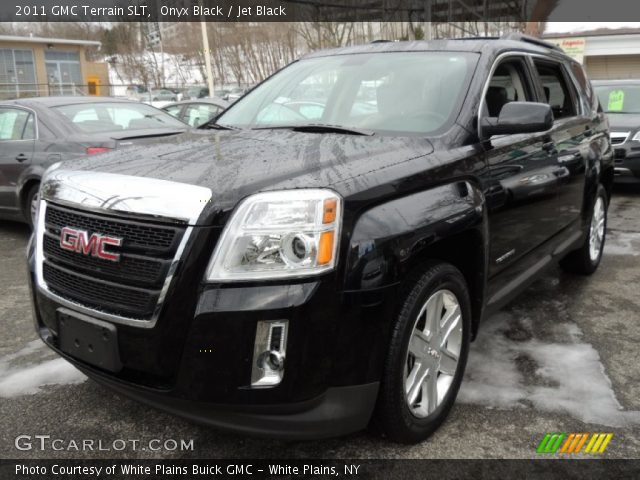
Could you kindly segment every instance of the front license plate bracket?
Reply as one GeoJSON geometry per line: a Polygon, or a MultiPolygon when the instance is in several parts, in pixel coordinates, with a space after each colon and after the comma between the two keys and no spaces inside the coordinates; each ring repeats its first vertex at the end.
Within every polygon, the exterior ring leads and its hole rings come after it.
{"type": "Polygon", "coordinates": [[[121,371],[122,365],[119,354],[116,325],[100,320],[63,308],[57,310],[58,340],[60,349],[71,356],[96,367],[113,372],[121,371]]]}

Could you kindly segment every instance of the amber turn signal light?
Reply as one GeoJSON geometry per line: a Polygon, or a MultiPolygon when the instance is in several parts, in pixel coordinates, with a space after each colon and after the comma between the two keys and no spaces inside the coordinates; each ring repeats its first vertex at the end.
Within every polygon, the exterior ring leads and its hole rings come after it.
{"type": "Polygon", "coordinates": [[[319,243],[318,252],[317,263],[320,265],[325,265],[331,262],[333,256],[334,244],[334,231],[326,231],[321,234],[319,243]]]}
{"type": "Polygon", "coordinates": [[[337,211],[337,199],[334,198],[324,199],[323,222],[325,224],[333,223],[336,219],[337,211]]]}

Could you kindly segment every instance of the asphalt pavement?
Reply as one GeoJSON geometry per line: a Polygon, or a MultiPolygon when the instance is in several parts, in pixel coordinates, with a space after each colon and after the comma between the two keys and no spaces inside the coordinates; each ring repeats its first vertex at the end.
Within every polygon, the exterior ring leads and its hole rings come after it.
{"type": "Polygon", "coordinates": [[[478,339],[472,345],[468,370],[457,402],[446,422],[429,440],[414,446],[396,445],[368,431],[341,438],[311,442],[285,442],[243,437],[200,426],[118,395],[90,381],[40,343],[33,330],[24,256],[29,233],[23,224],[0,222],[0,458],[283,458],[535,458],[537,445],[547,432],[614,433],[603,456],[610,458],[640,458],[640,188],[616,188],[609,212],[609,225],[604,256],[599,270],[592,277],[575,277],[556,269],[532,285],[519,298],[481,326],[478,339]]]}

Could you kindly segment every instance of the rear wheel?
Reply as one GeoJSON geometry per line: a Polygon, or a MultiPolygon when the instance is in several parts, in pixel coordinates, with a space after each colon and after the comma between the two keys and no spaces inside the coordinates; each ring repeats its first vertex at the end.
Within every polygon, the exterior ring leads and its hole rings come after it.
{"type": "Polygon", "coordinates": [[[590,223],[586,238],[582,246],[576,250],[568,254],[560,263],[563,269],[570,272],[585,275],[590,275],[597,269],[601,260],[603,250],[606,236],[607,214],[607,195],[604,187],[600,185],[590,213],[590,223]]]}
{"type": "Polygon", "coordinates": [[[374,415],[374,422],[390,439],[404,443],[414,443],[425,439],[443,422],[454,402],[459,389],[467,359],[470,337],[471,314],[468,290],[463,276],[454,266],[444,263],[430,263],[410,280],[393,332],[376,411],[374,415]]]}

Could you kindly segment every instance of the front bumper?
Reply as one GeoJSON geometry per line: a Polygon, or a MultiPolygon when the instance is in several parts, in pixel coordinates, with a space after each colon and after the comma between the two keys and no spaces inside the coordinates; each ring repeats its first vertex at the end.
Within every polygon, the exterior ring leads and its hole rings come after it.
{"type": "Polygon", "coordinates": [[[352,433],[363,429],[367,426],[377,398],[379,383],[375,382],[363,385],[328,388],[324,394],[304,402],[286,404],[238,407],[234,405],[219,405],[182,399],[118,382],[78,364],[70,357],[62,355],[93,380],[119,393],[149,405],[195,422],[224,430],[253,436],[291,440],[306,440],[336,437],[352,433]]]}
{"type": "MultiPolygon", "coordinates": [[[[122,370],[111,373],[84,362],[62,351],[57,338],[57,318],[61,306],[55,299],[41,293],[30,276],[36,329],[46,344],[97,382],[140,401],[198,422],[247,434],[278,438],[305,439],[343,435],[366,428],[374,408],[386,349],[385,342],[394,295],[394,287],[380,289],[375,292],[336,293],[334,273],[316,281],[286,285],[210,286],[200,284],[201,273],[197,266],[205,262],[185,260],[156,325],[152,328],[140,328],[127,325],[116,325],[122,370]],[[257,321],[285,319],[289,322],[285,371],[282,383],[273,387],[251,388],[252,355],[257,321]]],[[[29,257],[33,273],[33,255],[29,257]]]]}

